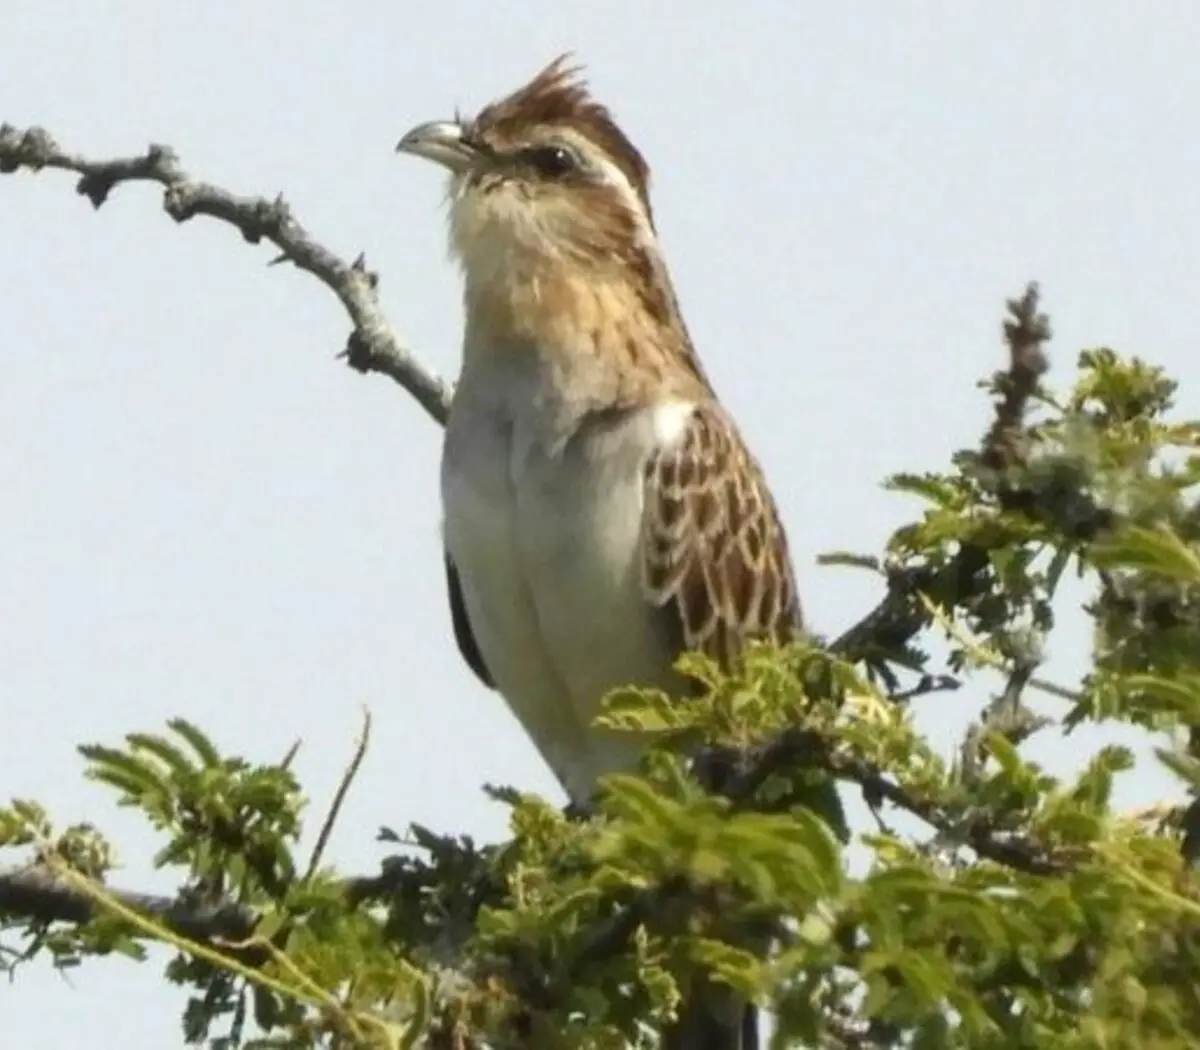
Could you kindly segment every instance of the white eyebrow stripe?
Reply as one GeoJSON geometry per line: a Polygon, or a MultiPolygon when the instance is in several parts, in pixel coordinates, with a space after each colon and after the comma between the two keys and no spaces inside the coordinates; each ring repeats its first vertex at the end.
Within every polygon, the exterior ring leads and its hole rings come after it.
{"type": "Polygon", "coordinates": [[[572,129],[562,129],[556,137],[577,151],[585,160],[589,167],[600,174],[605,183],[620,193],[631,214],[636,215],[641,234],[650,241],[657,241],[641,196],[624,171],[604,154],[591,140],[572,129]]]}

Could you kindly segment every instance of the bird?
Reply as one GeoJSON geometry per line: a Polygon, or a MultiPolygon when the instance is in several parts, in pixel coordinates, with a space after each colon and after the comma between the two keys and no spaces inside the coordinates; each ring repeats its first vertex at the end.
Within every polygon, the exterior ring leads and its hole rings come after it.
{"type": "MultiPolygon", "coordinates": [[[[701,651],[727,668],[752,640],[787,642],[804,621],[786,533],[764,473],[706,373],[683,318],[655,226],[647,160],[588,86],[583,67],[562,54],[520,87],[474,114],[418,124],[401,138],[396,149],[446,168],[449,252],[461,271],[464,315],[462,358],[444,432],[440,476],[445,580],[454,635],[463,659],[484,686],[500,694],[573,804],[589,805],[604,775],[636,770],[646,746],[643,736],[594,726],[604,696],[619,686],[655,687],[684,700],[696,687],[675,668],[683,651],[701,651]]],[[[678,1022],[676,1043],[691,1050],[745,1050],[757,1031],[748,1007],[731,1007],[710,987],[706,999],[678,1022]]]]}

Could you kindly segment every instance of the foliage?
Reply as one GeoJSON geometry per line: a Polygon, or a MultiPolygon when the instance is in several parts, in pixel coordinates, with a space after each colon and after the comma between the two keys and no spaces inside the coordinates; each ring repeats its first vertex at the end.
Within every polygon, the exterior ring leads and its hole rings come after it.
{"type": "Polygon", "coordinates": [[[1041,385],[1048,328],[1032,292],[1011,305],[1006,337],[1011,363],[986,384],[996,414],[979,448],[959,453],[945,472],[898,474],[887,485],[922,502],[918,518],[894,532],[881,558],[841,553],[828,559],[879,574],[888,592],[878,611],[835,641],[809,637],[784,650],[755,647],[727,672],[692,654],[683,663],[703,688],[693,703],[628,688],[610,697],[604,718],[612,730],[654,734],[643,773],[608,777],[591,813],[562,813],[541,799],[503,788],[493,792],[509,809],[510,838],[488,847],[418,827],[380,835],[396,851],[374,876],[353,876],[298,853],[305,799],[285,759],[262,764],[222,754],[197,726],[177,719],[162,734],[132,733],[120,747],[84,746],[87,774],[145,817],[163,841],[154,863],[182,874],[180,897],[165,904],[106,889],[111,847],[89,826],[57,830],[35,802],[0,809],[0,845],[53,881],[36,907],[0,890],[10,965],[41,955],[64,967],[116,950],[150,962],[142,946],[156,940],[171,949],[165,976],[186,989],[185,1036],[217,1047],[402,1046],[424,1039],[443,1045],[651,1046],[697,972],[710,973],[769,1008],[776,1046],[959,1048],[1182,1048],[1200,1040],[1200,901],[1192,868],[1200,845],[1200,502],[1200,424],[1171,417],[1174,383],[1154,367],[1101,348],[1080,354],[1074,387],[1057,396],[1041,385]],[[938,753],[917,725],[929,700],[974,683],[982,696],[999,674],[1001,685],[954,754],[938,753]],[[1037,674],[1061,616],[1091,626],[1092,661],[1078,683],[1053,684],[1037,674]],[[1125,812],[1119,801],[1143,751],[1177,780],[1178,794],[1150,812],[1125,812]],[[1126,744],[1083,753],[1072,734],[1084,723],[1119,723],[1126,744]],[[1030,755],[1050,741],[1079,759],[1054,775],[1030,755]],[[875,821],[867,830],[847,818],[860,795],[875,821]]]}

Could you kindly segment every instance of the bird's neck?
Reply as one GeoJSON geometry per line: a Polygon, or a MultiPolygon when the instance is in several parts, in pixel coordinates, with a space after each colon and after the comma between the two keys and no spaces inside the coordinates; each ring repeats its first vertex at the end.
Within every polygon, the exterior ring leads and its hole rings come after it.
{"type": "Polygon", "coordinates": [[[463,373],[509,367],[538,372],[542,382],[565,398],[602,407],[635,406],[666,396],[695,395],[708,388],[669,287],[649,288],[617,265],[582,267],[527,265],[516,259],[502,271],[465,275],[464,300],[466,320],[463,373]]]}

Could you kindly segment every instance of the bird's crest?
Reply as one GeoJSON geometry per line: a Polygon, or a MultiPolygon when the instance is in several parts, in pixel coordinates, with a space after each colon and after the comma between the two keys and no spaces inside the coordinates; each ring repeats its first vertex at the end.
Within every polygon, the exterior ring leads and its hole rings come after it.
{"type": "Polygon", "coordinates": [[[569,127],[584,135],[604,151],[613,162],[618,165],[638,194],[649,214],[649,166],[640,152],[615,122],[609,110],[593,98],[588,89],[582,66],[571,62],[571,54],[564,54],[554,60],[525,85],[506,97],[485,107],[476,117],[474,128],[481,136],[503,140],[520,140],[532,127],[557,125],[569,127]]]}

